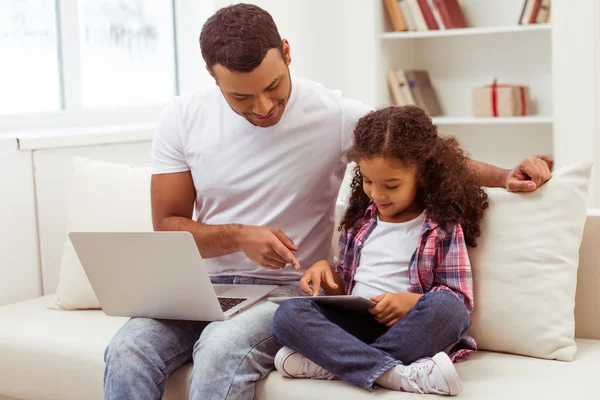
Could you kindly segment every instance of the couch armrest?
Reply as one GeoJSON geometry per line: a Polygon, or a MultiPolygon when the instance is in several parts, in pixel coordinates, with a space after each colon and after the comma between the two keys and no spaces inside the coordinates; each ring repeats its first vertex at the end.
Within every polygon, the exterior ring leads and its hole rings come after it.
{"type": "Polygon", "coordinates": [[[580,255],[578,271],[575,313],[576,329],[575,336],[579,338],[596,339],[600,339],[600,318],[598,318],[598,311],[600,308],[600,252],[598,249],[600,242],[600,209],[589,209],[584,233],[579,255],[580,255]]]}

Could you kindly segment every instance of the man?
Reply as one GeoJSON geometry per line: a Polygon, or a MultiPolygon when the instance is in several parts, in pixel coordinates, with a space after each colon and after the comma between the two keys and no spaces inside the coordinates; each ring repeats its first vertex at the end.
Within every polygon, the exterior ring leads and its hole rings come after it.
{"type": "MultiPolygon", "coordinates": [[[[281,38],[271,15],[256,6],[239,4],[220,10],[207,21],[201,32],[200,45],[207,68],[216,81],[216,87],[201,90],[189,97],[175,100],[161,115],[153,145],[152,210],[155,230],[188,231],[193,234],[214,283],[255,284],[279,284],[278,295],[299,294],[298,281],[303,271],[318,260],[331,259],[332,220],[335,201],[347,163],[346,152],[351,144],[354,124],[371,109],[360,103],[347,99],[315,82],[290,77],[289,67],[291,60],[289,43],[281,38]]],[[[135,318],[130,320],[117,334],[106,350],[105,393],[106,399],[160,399],[168,374],[190,360],[194,361],[190,399],[253,399],[256,381],[266,376],[273,367],[273,359],[280,346],[271,335],[271,321],[277,307],[266,300],[228,321],[208,323],[135,318]]],[[[551,177],[543,160],[531,157],[511,171],[472,161],[482,185],[505,187],[509,190],[532,191],[551,177]]]]}

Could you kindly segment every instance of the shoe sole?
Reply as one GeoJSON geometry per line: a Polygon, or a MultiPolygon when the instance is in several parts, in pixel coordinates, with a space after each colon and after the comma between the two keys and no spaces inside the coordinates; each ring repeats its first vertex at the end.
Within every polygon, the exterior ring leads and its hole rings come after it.
{"type": "Polygon", "coordinates": [[[289,378],[293,378],[294,376],[288,373],[285,369],[284,365],[286,360],[290,357],[297,353],[297,352],[288,348],[284,348],[288,351],[280,351],[284,349],[283,347],[276,355],[274,360],[274,364],[277,370],[285,377],[289,378]]]}
{"type": "Polygon", "coordinates": [[[446,353],[438,353],[433,357],[433,361],[439,366],[449,388],[449,395],[454,396],[458,395],[462,390],[462,386],[461,381],[454,366],[452,362],[446,353]]]}

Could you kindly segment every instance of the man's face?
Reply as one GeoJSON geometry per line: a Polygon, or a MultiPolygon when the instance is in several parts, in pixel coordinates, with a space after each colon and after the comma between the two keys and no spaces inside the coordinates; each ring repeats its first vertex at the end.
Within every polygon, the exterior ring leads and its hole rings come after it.
{"type": "Polygon", "coordinates": [[[262,62],[256,69],[248,73],[231,71],[219,64],[213,66],[212,73],[226,100],[232,109],[251,123],[260,127],[269,127],[278,123],[281,118],[291,93],[291,80],[288,66],[291,61],[289,50],[289,44],[284,40],[284,59],[277,49],[270,49],[262,62]]]}

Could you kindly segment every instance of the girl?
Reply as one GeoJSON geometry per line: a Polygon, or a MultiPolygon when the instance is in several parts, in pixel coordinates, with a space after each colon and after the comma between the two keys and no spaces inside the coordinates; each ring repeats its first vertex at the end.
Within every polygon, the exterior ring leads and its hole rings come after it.
{"type": "Polygon", "coordinates": [[[325,261],[318,262],[305,272],[300,283],[304,293],[317,296],[322,289],[327,295],[357,295],[370,298],[374,304],[367,314],[351,313],[315,303],[309,299],[293,299],[281,304],[274,317],[273,334],[284,346],[275,358],[275,366],[284,376],[299,378],[342,379],[372,391],[379,386],[394,390],[451,395],[460,393],[461,383],[452,363],[476,350],[476,342],[466,334],[471,324],[470,315],[474,306],[471,270],[466,245],[474,246],[480,231],[480,222],[488,205],[487,196],[478,183],[474,172],[467,167],[467,158],[454,138],[441,138],[430,118],[416,106],[384,108],[370,113],[359,120],[355,129],[351,157],[357,164],[348,208],[341,222],[340,261],[335,270],[325,261]]]}

